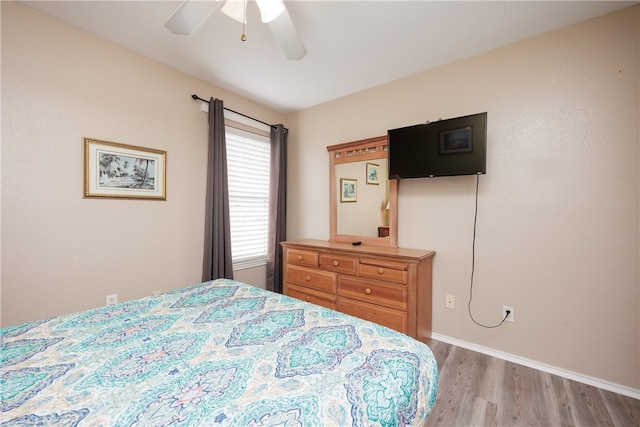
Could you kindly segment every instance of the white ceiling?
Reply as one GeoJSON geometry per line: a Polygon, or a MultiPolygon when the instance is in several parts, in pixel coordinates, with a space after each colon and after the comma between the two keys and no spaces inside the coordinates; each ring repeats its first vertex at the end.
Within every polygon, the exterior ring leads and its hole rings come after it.
{"type": "MultiPolygon", "coordinates": [[[[448,63],[482,53],[507,44],[579,22],[637,3],[616,1],[404,1],[394,0],[324,1],[284,0],[308,54],[299,61],[288,61],[273,38],[266,24],[261,23],[257,5],[250,0],[247,9],[246,42],[240,41],[242,25],[216,10],[197,31],[187,36],[171,34],[163,24],[180,5],[181,1],[20,1],[25,5],[188,74],[239,94],[283,113],[299,110],[448,63]]],[[[198,94],[206,98],[217,94],[198,94]]]]}

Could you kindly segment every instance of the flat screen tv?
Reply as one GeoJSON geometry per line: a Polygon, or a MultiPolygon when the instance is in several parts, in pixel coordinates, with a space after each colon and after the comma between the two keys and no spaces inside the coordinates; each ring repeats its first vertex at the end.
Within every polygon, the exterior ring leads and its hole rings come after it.
{"type": "Polygon", "coordinates": [[[395,179],[448,176],[486,174],[486,134],[487,112],[388,130],[388,163],[389,179],[395,179]]]}

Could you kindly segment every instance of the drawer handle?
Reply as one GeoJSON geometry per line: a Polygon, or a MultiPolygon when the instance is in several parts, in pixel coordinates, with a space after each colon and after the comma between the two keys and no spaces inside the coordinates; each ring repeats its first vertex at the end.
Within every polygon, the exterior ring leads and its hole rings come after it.
{"type": "Polygon", "coordinates": [[[308,274],[305,278],[306,281],[310,281],[311,280],[311,276],[308,276],[308,274]]]}
{"type": "Polygon", "coordinates": [[[380,275],[383,274],[384,274],[384,269],[381,267],[379,267],[377,271],[379,275],[380,273],[380,275]]]}
{"type": "Polygon", "coordinates": [[[297,258],[298,261],[302,261],[303,260],[303,256],[302,255],[298,255],[297,258]]]}
{"type": "Polygon", "coordinates": [[[308,295],[305,300],[307,301],[305,302],[310,302],[310,298],[308,295]]]}
{"type": "Polygon", "coordinates": [[[333,261],[333,266],[336,267],[339,265],[339,262],[336,260],[333,261]]]}
{"type": "Polygon", "coordinates": [[[370,295],[372,292],[370,288],[365,288],[365,294],[370,295]]]}

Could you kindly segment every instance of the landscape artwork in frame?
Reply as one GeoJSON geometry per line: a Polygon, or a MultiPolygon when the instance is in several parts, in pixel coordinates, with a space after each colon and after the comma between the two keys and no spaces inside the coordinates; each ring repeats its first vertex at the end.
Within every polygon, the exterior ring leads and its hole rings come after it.
{"type": "Polygon", "coordinates": [[[84,138],[84,198],[150,199],[155,200],[166,200],[166,151],[159,150],[112,142],[84,138]]]}
{"type": "Polygon", "coordinates": [[[366,184],[377,185],[379,185],[380,164],[371,163],[367,162],[366,165],[366,184]]]}
{"type": "Polygon", "coordinates": [[[472,127],[468,126],[468,127],[445,131],[440,132],[439,150],[440,154],[448,154],[469,153],[473,151],[472,131],[472,127]]]}
{"type": "Polygon", "coordinates": [[[357,202],[357,179],[340,178],[340,195],[341,193],[340,200],[342,202],[357,202]]]}

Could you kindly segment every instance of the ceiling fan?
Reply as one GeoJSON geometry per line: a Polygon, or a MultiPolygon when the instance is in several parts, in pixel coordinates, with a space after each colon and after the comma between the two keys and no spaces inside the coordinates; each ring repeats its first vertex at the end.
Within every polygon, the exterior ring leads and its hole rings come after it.
{"type": "MultiPolygon", "coordinates": [[[[185,0],[167,21],[164,25],[170,31],[175,34],[189,35],[200,27],[212,13],[222,6],[221,11],[242,24],[246,24],[246,10],[247,0],[209,0],[205,1],[193,0],[185,0]]],[[[306,51],[302,43],[285,6],[283,0],[255,0],[260,10],[262,22],[268,25],[274,37],[289,60],[298,60],[306,55],[306,51]]],[[[246,37],[243,32],[241,39],[246,41],[246,37]]]]}

